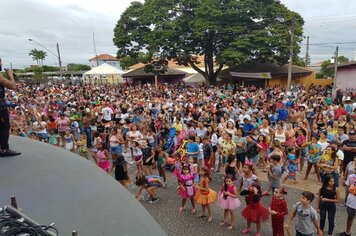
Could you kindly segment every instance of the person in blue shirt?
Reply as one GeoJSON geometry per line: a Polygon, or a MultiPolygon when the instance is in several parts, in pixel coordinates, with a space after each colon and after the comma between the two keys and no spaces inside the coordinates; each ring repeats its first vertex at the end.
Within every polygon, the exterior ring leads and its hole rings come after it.
{"type": "Polygon", "coordinates": [[[285,105],[281,105],[281,107],[279,108],[277,112],[278,114],[278,118],[277,120],[278,122],[283,120],[285,123],[287,120],[288,114],[289,114],[287,109],[286,109],[285,105]]]}
{"type": "Polygon", "coordinates": [[[199,146],[195,141],[195,136],[189,136],[188,138],[188,142],[185,147],[186,147],[187,153],[187,161],[189,158],[189,156],[194,156],[194,158],[196,161],[199,153],[200,153],[199,146]]]}
{"type": "Polygon", "coordinates": [[[290,98],[289,97],[286,103],[286,107],[287,109],[293,106],[293,102],[294,103],[292,99],[290,98]]]}
{"type": "Polygon", "coordinates": [[[251,124],[249,119],[245,118],[244,119],[243,127],[244,133],[243,137],[244,136],[245,137],[251,135],[253,131],[255,128],[253,124],[251,124]]]}

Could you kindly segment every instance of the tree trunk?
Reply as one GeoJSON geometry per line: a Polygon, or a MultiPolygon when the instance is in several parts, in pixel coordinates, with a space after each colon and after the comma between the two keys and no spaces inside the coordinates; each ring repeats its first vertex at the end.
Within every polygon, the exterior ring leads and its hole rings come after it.
{"type": "Polygon", "coordinates": [[[219,64],[219,66],[215,72],[214,69],[214,62],[213,55],[205,55],[204,58],[205,65],[205,69],[204,71],[197,67],[192,60],[188,59],[188,64],[195,70],[202,75],[203,75],[206,80],[206,83],[209,85],[216,85],[217,83],[217,79],[218,75],[222,69],[224,65],[223,64],[219,64]]]}

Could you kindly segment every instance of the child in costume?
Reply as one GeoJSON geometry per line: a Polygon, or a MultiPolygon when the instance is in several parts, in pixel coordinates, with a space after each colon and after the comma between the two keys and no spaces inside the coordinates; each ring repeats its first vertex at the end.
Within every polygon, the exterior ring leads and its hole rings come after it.
{"type": "Polygon", "coordinates": [[[253,173],[253,164],[251,160],[248,161],[244,163],[246,164],[244,165],[242,170],[243,174],[241,175],[242,179],[240,185],[239,191],[241,196],[245,196],[245,200],[246,204],[248,203],[248,199],[247,195],[249,195],[249,188],[253,182],[258,182],[258,179],[256,175],[254,174],[253,173]]]}
{"type": "Polygon", "coordinates": [[[315,172],[316,175],[319,182],[320,182],[320,176],[318,163],[320,158],[321,145],[317,143],[319,142],[318,141],[317,137],[313,137],[312,136],[311,141],[308,145],[307,169],[306,172],[304,179],[305,181],[308,177],[312,167],[314,166],[315,172]]]}
{"type": "Polygon", "coordinates": [[[120,184],[127,188],[131,181],[129,173],[128,163],[125,160],[123,155],[121,154],[120,154],[116,157],[118,158],[114,160],[113,164],[113,168],[111,172],[114,172],[115,174],[115,179],[120,182],[120,184]]]}
{"type": "Polygon", "coordinates": [[[211,222],[213,219],[211,215],[211,213],[210,204],[215,201],[217,197],[217,193],[209,188],[209,185],[208,185],[210,177],[209,175],[209,171],[208,167],[204,166],[200,168],[200,179],[197,193],[195,195],[194,199],[196,203],[202,205],[202,210],[201,214],[198,215],[198,217],[204,217],[205,215],[205,210],[209,211],[208,212],[208,217],[207,222],[211,222]]]}
{"type": "Polygon", "coordinates": [[[269,217],[269,213],[267,209],[260,203],[260,199],[262,195],[261,192],[260,184],[257,182],[253,182],[249,188],[248,189],[249,193],[247,197],[247,205],[241,214],[247,221],[247,227],[241,231],[242,234],[246,234],[250,232],[251,230],[251,224],[255,222],[257,230],[255,236],[261,236],[261,222],[265,222],[268,218],[269,217]]]}
{"type": "Polygon", "coordinates": [[[293,179],[295,184],[297,183],[296,177],[296,173],[298,169],[297,163],[298,165],[298,159],[296,155],[296,151],[294,147],[290,147],[287,149],[288,155],[287,153],[287,158],[286,162],[288,163],[287,166],[287,175],[284,177],[282,182],[285,183],[286,179],[293,179]]]}
{"type": "Polygon", "coordinates": [[[77,144],[79,151],[80,156],[85,157],[87,160],[88,158],[88,149],[86,143],[87,143],[86,136],[85,134],[81,134],[79,140],[78,139],[77,144]]]}
{"type": "Polygon", "coordinates": [[[191,212],[191,214],[196,214],[194,197],[195,195],[195,189],[194,182],[195,176],[192,172],[191,174],[189,163],[188,165],[187,163],[182,166],[182,171],[178,178],[180,184],[179,193],[179,194],[182,198],[182,202],[180,207],[179,210],[180,213],[184,211],[185,209],[187,199],[190,199],[192,207],[191,212]]]}
{"type": "Polygon", "coordinates": [[[160,176],[163,178],[165,185],[166,188],[166,168],[165,170],[167,163],[167,153],[164,151],[163,150],[162,146],[158,146],[155,152],[155,163],[157,167],[159,175],[160,176]]]}
{"type": "Polygon", "coordinates": [[[132,149],[133,157],[135,161],[138,173],[143,173],[143,156],[141,148],[139,145],[140,144],[136,141],[133,141],[132,144],[132,149]]]}
{"type": "Polygon", "coordinates": [[[97,146],[98,146],[98,150],[95,156],[96,162],[99,167],[106,172],[109,173],[111,168],[111,164],[109,160],[110,158],[108,150],[105,148],[104,144],[100,143],[98,143],[97,146]]]}
{"type": "Polygon", "coordinates": [[[189,156],[188,162],[190,166],[190,173],[194,174],[195,178],[195,180],[194,180],[197,185],[199,182],[198,166],[198,165],[195,161],[195,160],[194,156],[189,156]]]}
{"type": "Polygon", "coordinates": [[[273,236],[284,236],[284,218],[288,213],[288,209],[286,200],[284,199],[284,195],[287,194],[287,189],[283,187],[279,187],[281,188],[275,188],[274,191],[274,195],[271,203],[268,210],[271,215],[272,221],[273,236]]]}
{"type": "Polygon", "coordinates": [[[229,212],[231,216],[231,224],[228,225],[227,229],[230,230],[234,229],[236,227],[235,223],[236,219],[235,209],[239,207],[241,203],[238,198],[238,193],[236,188],[233,183],[233,177],[230,175],[226,175],[224,181],[224,183],[220,191],[219,195],[218,202],[221,208],[224,209],[224,217],[223,221],[220,222],[219,226],[223,226],[227,223],[227,219],[229,212]]]}
{"type": "Polygon", "coordinates": [[[172,174],[172,175],[176,177],[177,179],[178,188],[176,189],[179,189],[179,180],[178,178],[182,170],[182,167],[181,158],[179,154],[174,154],[174,170],[172,174]]]}

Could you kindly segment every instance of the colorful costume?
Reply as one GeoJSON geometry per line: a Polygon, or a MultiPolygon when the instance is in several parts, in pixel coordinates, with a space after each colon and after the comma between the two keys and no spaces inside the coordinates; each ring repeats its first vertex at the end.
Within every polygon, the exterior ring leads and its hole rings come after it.
{"type": "Polygon", "coordinates": [[[172,174],[174,176],[178,178],[182,170],[180,169],[182,169],[182,165],[180,161],[178,160],[177,162],[177,159],[174,163],[174,170],[172,174]]]}
{"type": "Polygon", "coordinates": [[[77,141],[77,144],[79,148],[79,153],[81,156],[85,156],[88,152],[88,150],[86,144],[86,140],[81,140],[81,139],[77,141]]]}
{"type": "Polygon", "coordinates": [[[106,172],[110,172],[109,171],[111,167],[111,164],[109,160],[107,160],[107,158],[105,154],[105,151],[103,151],[99,150],[97,153],[98,165],[100,168],[106,172]]]}
{"type": "Polygon", "coordinates": [[[206,205],[207,205],[215,201],[217,197],[217,193],[214,191],[208,188],[209,179],[206,177],[202,177],[201,179],[200,177],[199,186],[200,188],[204,188],[204,191],[203,189],[199,189],[195,195],[195,197],[194,198],[197,204],[206,205]],[[205,190],[206,189],[208,190],[205,190]]]}
{"type": "Polygon", "coordinates": [[[178,179],[179,181],[184,187],[181,186],[179,192],[179,194],[183,199],[192,198],[194,197],[195,193],[194,183],[195,175],[191,173],[187,174],[189,175],[179,175],[178,179]]]}
{"type": "Polygon", "coordinates": [[[294,154],[289,153],[287,157],[288,159],[288,168],[287,166],[288,172],[288,178],[291,179],[295,179],[296,177],[296,173],[298,169],[297,164],[296,155],[294,154]]]}
{"type": "Polygon", "coordinates": [[[255,196],[254,192],[249,192],[249,194],[247,198],[247,205],[241,214],[245,219],[254,223],[263,222],[264,222],[268,219],[269,215],[269,213],[267,209],[260,203],[260,199],[261,197],[259,194],[255,196]]]}
{"type": "Polygon", "coordinates": [[[284,236],[284,218],[288,213],[288,208],[285,199],[278,199],[274,196],[273,195],[272,201],[270,205],[271,210],[275,211],[279,214],[275,215],[271,215],[272,221],[273,236],[284,236]]]}
{"type": "Polygon", "coordinates": [[[307,159],[310,163],[315,164],[319,161],[320,157],[320,152],[317,152],[316,154],[316,150],[321,149],[321,145],[319,144],[309,144],[309,152],[308,157],[307,159]]]}
{"type": "MultiPolygon", "coordinates": [[[[236,198],[229,196],[224,196],[223,192],[225,191],[224,186],[223,186],[219,194],[218,202],[221,208],[225,210],[232,210],[237,208],[240,207],[241,203],[239,199],[236,196],[236,198]]],[[[228,187],[227,191],[232,194],[234,194],[234,190],[235,186],[232,184],[228,187]]]]}

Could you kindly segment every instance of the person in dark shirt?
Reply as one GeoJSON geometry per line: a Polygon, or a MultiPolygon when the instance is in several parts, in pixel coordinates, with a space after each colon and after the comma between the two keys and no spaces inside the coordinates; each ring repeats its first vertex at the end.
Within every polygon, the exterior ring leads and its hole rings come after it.
{"type": "Polygon", "coordinates": [[[204,163],[206,167],[207,165],[209,172],[211,168],[213,163],[212,164],[213,156],[214,152],[213,151],[212,145],[210,143],[209,137],[205,136],[204,136],[202,140],[203,142],[203,153],[204,163]]]}
{"type": "Polygon", "coordinates": [[[343,168],[343,172],[345,173],[346,166],[347,166],[349,162],[353,161],[353,160],[356,155],[356,134],[354,130],[353,130],[349,132],[348,137],[349,135],[349,140],[345,140],[342,145],[342,149],[344,153],[343,168]]]}
{"type": "MultiPolygon", "coordinates": [[[[0,72],[0,157],[4,157],[20,155],[21,153],[9,149],[9,136],[10,128],[9,113],[5,98],[5,88],[11,89],[14,90],[16,89],[16,83],[14,79],[14,75],[12,70],[8,69],[6,72],[7,79],[0,72]]],[[[0,63],[0,71],[1,69],[1,61],[0,63]]]]}

